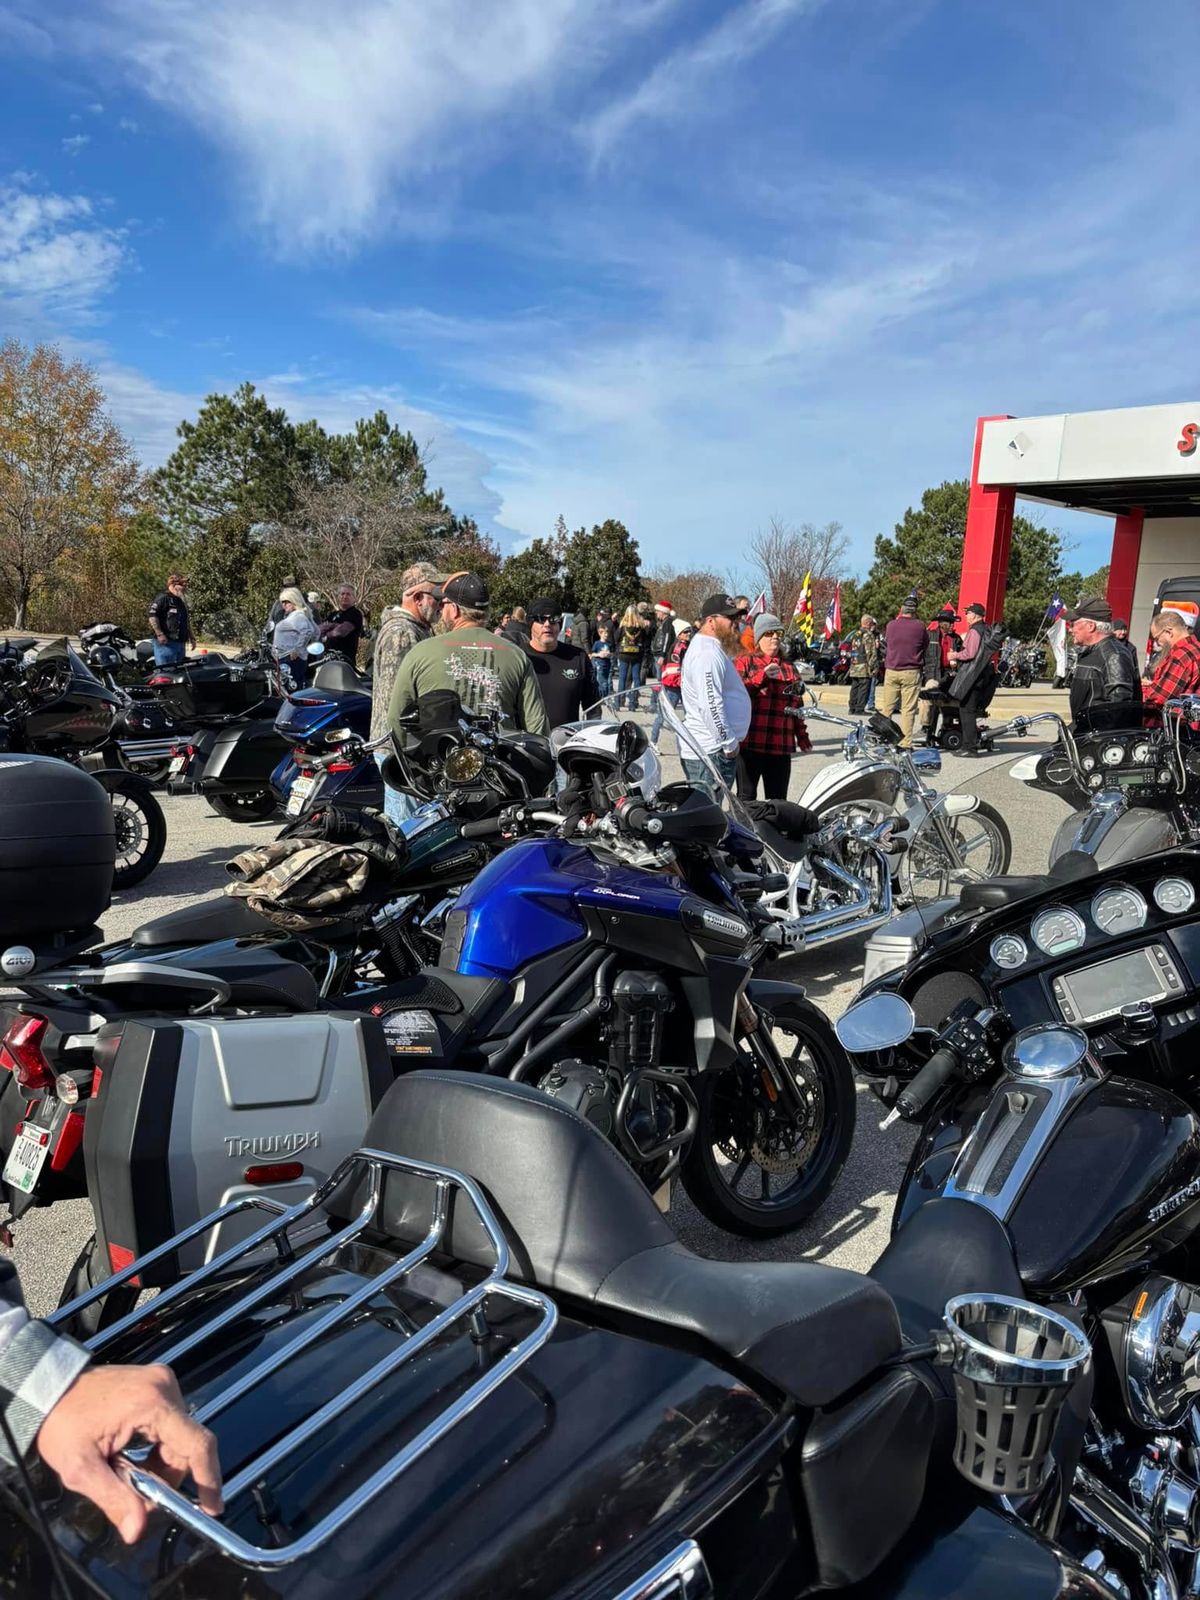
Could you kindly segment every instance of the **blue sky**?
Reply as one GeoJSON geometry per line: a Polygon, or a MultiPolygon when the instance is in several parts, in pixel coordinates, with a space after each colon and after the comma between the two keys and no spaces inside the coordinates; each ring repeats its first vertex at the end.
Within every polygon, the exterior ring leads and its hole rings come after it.
{"type": "MultiPolygon", "coordinates": [[[[974,417],[1191,399],[1197,392],[1200,108],[1188,11],[1101,0],[384,0],[0,0],[0,334],[57,339],[96,363],[117,415],[149,465],[169,452],[176,424],[208,393],[250,378],[291,411],[338,427],[381,405],[431,447],[433,478],[510,547],[549,529],[560,510],[571,526],[621,516],[651,562],[736,567],[747,533],[771,519],[844,523],[857,565],[926,485],[967,472],[974,417]]],[[[1107,557],[1107,524],[1046,513],[1079,540],[1072,559],[1086,571],[1107,557]]]]}

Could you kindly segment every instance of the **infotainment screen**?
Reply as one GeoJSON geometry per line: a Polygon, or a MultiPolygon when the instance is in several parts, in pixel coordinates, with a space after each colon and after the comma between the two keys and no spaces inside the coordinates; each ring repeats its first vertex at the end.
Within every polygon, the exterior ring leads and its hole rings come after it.
{"type": "Polygon", "coordinates": [[[1052,987],[1065,1019],[1074,1022],[1088,1022],[1118,1014],[1123,1006],[1144,1002],[1152,1003],[1173,997],[1183,998],[1183,980],[1169,952],[1161,945],[1151,945],[1056,978],[1052,987]]]}

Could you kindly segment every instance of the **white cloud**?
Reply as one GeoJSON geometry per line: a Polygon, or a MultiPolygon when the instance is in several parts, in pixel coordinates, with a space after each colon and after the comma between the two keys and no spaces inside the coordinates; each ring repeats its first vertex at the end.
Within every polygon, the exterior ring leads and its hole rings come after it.
{"type": "Polygon", "coordinates": [[[74,320],[90,316],[101,298],[111,289],[126,254],[121,231],[98,223],[90,202],[84,197],[32,192],[28,187],[0,187],[0,311],[17,320],[51,316],[74,320]]]}
{"type": "Polygon", "coordinates": [[[117,127],[122,131],[136,134],[139,130],[139,125],[137,121],[128,117],[122,116],[118,121],[117,127]]]}
{"type": "Polygon", "coordinates": [[[4,41],[23,54],[44,57],[51,55],[54,49],[54,41],[46,29],[6,7],[0,7],[0,41],[4,41]]]}
{"type": "Polygon", "coordinates": [[[89,114],[94,115],[102,115],[105,109],[103,104],[99,102],[92,102],[86,108],[89,114]]]}
{"type": "Polygon", "coordinates": [[[75,48],[99,49],[123,62],[141,90],[193,123],[224,149],[248,194],[251,213],[285,248],[343,248],[393,221],[398,191],[435,173],[452,170],[466,157],[493,160],[510,114],[529,118],[579,73],[590,71],[632,30],[649,27],[678,0],[440,0],[342,0],[211,0],[203,6],[179,5],[173,0],[106,0],[71,36],[75,48]]]}
{"type": "Polygon", "coordinates": [[[595,161],[605,156],[639,121],[674,119],[699,108],[701,97],[709,91],[712,78],[746,60],[767,47],[777,34],[802,14],[813,11],[823,0],[744,0],[699,39],[682,46],[661,60],[632,92],[615,100],[588,121],[583,132],[595,161]]]}
{"type": "Polygon", "coordinates": [[[90,135],[80,134],[62,138],[61,145],[64,154],[73,157],[77,155],[91,142],[90,135]]]}

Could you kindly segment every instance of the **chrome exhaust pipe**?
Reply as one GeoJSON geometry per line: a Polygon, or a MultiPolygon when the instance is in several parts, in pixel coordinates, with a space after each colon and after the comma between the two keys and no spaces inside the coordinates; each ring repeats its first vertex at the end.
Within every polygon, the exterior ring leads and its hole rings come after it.
{"type": "Polygon", "coordinates": [[[806,950],[842,937],[870,932],[891,918],[893,910],[893,894],[891,877],[886,864],[880,860],[881,904],[874,908],[872,890],[867,882],[831,861],[821,857],[818,869],[852,892],[852,899],[838,906],[815,912],[790,915],[782,921],[786,941],[794,950],[806,950]]]}

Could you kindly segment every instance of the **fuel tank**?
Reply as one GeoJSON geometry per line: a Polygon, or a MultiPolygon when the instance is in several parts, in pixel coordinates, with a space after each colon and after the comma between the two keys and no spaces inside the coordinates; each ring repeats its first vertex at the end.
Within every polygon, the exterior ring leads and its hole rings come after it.
{"type": "Polygon", "coordinates": [[[816,811],[823,811],[836,804],[872,801],[888,806],[894,805],[900,787],[900,772],[891,762],[863,760],[851,763],[831,762],[817,773],[800,797],[799,803],[816,811]]]}
{"type": "Polygon", "coordinates": [[[588,932],[588,913],[614,923],[629,924],[632,932],[648,929],[657,935],[662,960],[670,961],[670,944],[685,934],[681,913],[690,897],[679,881],[604,862],[588,850],[563,839],[522,840],[492,860],[461,894],[447,924],[447,943],[454,943],[456,969],[463,974],[509,977],[529,962],[582,939],[588,932]]]}
{"type": "Polygon", "coordinates": [[[470,880],[489,861],[490,851],[483,841],[462,838],[460,821],[446,816],[436,816],[427,821],[420,819],[406,824],[404,831],[407,849],[403,874],[396,892],[400,894],[424,891],[444,886],[448,889],[470,880]]]}
{"type": "Polygon", "coordinates": [[[1200,1121],[1182,1100],[1157,1085],[1115,1075],[1047,1083],[1006,1077],[989,1096],[973,1089],[946,1106],[923,1129],[899,1195],[894,1220],[896,1228],[924,1201],[944,1194],[986,1206],[1004,1221],[1012,1239],[1021,1276],[1028,1289],[1039,1297],[1069,1291],[1149,1264],[1186,1240],[1200,1225],[1200,1121]]]}

